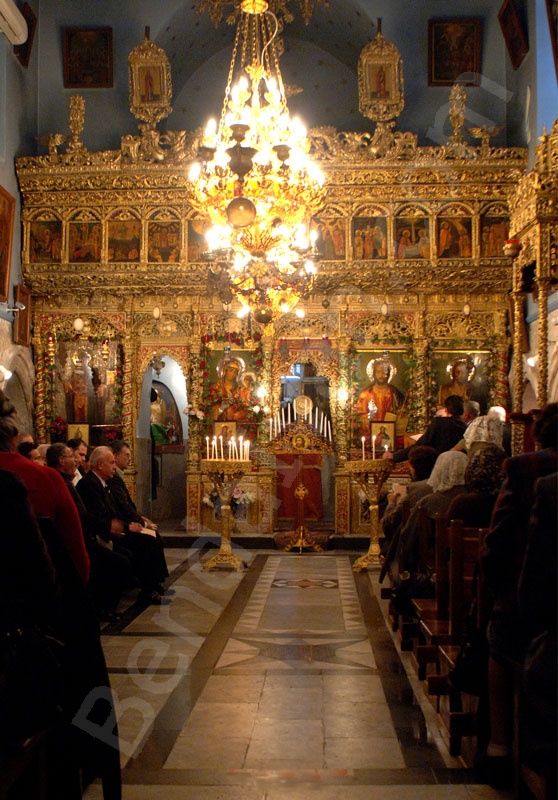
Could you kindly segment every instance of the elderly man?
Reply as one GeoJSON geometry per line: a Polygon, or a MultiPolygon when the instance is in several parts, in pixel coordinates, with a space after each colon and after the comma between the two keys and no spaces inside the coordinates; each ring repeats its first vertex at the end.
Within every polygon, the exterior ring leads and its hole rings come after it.
{"type": "Polygon", "coordinates": [[[89,513],[95,517],[98,535],[106,542],[113,541],[114,551],[122,553],[130,558],[141,588],[139,600],[148,603],[160,605],[163,601],[163,591],[160,583],[168,576],[161,543],[156,537],[154,531],[150,531],[137,521],[128,521],[124,518],[110,489],[110,480],[116,472],[116,459],[110,447],[96,447],[90,456],[90,470],[79,482],[77,488],[89,513]]]}
{"type": "Polygon", "coordinates": [[[119,618],[116,609],[123,591],[133,584],[133,573],[130,559],[124,554],[116,552],[96,535],[96,518],[88,512],[79,493],[73,483],[75,467],[74,453],[65,443],[56,443],[49,446],[46,455],[47,466],[53,468],[61,474],[76,505],[81,521],[85,541],[91,564],[90,579],[88,589],[100,619],[113,623],[119,618]]]}

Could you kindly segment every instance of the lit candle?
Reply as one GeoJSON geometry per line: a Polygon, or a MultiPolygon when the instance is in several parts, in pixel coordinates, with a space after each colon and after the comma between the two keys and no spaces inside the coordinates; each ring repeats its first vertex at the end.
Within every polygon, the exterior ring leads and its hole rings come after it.
{"type": "Polygon", "coordinates": [[[223,439],[222,435],[219,436],[220,450],[220,455],[221,459],[224,459],[223,444],[223,439]]]}
{"type": "Polygon", "coordinates": [[[232,455],[233,459],[237,459],[238,457],[237,445],[235,437],[232,437],[232,455]]]}
{"type": "Polygon", "coordinates": [[[245,460],[248,461],[249,459],[250,445],[250,441],[246,441],[245,444],[245,460]]]}
{"type": "Polygon", "coordinates": [[[388,452],[389,448],[389,446],[387,443],[385,446],[385,452],[388,452]]]}
{"type": "Polygon", "coordinates": [[[281,416],[283,430],[286,426],[285,419],[285,410],[283,405],[281,408],[281,416]]]}
{"type": "Polygon", "coordinates": [[[215,435],[212,440],[211,458],[213,459],[217,459],[217,440],[215,435]]]}
{"type": "Polygon", "coordinates": [[[228,458],[231,459],[232,457],[232,442],[230,438],[228,441],[228,458]]]}
{"type": "Polygon", "coordinates": [[[239,436],[239,456],[240,460],[243,460],[244,457],[243,452],[243,436],[239,436]]]}
{"type": "Polygon", "coordinates": [[[208,461],[209,459],[209,440],[209,436],[206,436],[206,457],[208,461]]]}
{"type": "Polygon", "coordinates": [[[372,456],[374,460],[376,456],[375,452],[375,449],[376,435],[373,435],[372,438],[372,456]]]}
{"type": "Polygon", "coordinates": [[[364,462],[365,458],[365,437],[363,436],[361,437],[362,451],[362,459],[364,462]]]}

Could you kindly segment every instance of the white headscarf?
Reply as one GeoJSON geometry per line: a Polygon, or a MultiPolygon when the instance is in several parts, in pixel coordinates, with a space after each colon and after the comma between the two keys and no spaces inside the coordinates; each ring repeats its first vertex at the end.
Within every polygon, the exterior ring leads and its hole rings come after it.
{"type": "Polygon", "coordinates": [[[491,411],[485,416],[481,416],[473,420],[468,426],[464,433],[464,437],[467,448],[469,450],[474,442],[481,442],[502,447],[504,423],[500,417],[491,411]]]}
{"type": "Polygon", "coordinates": [[[465,471],[468,464],[468,459],[466,455],[459,451],[448,451],[440,454],[437,459],[431,474],[427,482],[432,488],[434,492],[447,490],[459,485],[465,485],[465,471]]]}

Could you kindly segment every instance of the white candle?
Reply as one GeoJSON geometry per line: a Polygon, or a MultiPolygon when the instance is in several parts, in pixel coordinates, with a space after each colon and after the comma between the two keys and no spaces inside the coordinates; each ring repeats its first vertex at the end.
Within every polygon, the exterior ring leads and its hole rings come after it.
{"type": "Polygon", "coordinates": [[[283,405],[281,408],[281,413],[282,427],[284,428],[286,427],[285,418],[285,410],[283,405]]]}
{"type": "Polygon", "coordinates": [[[270,442],[273,438],[273,419],[271,416],[269,421],[270,425],[270,442]]]}
{"type": "Polygon", "coordinates": [[[363,436],[361,437],[362,451],[362,459],[364,462],[365,458],[365,437],[363,436]]]}
{"type": "Polygon", "coordinates": [[[213,459],[217,459],[217,441],[216,436],[214,436],[212,441],[211,458],[213,459]]]}
{"type": "Polygon", "coordinates": [[[315,414],[315,422],[314,426],[317,430],[318,426],[318,408],[316,405],[315,414]]]}
{"type": "Polygon", "coordinates": [[[332,437],[331,426],[330,420],[327,421],[328,431],[328,437],[330,442],[332,441],[332,437]]]}
{"type": "Polygon", "coordinates": [[[376,456],[375,453],[375,449],[376,435],[373,435],[372,438],[372,456],[374,460],[376,456]]]}
{"type": "Polygon", "coordinates": [[[209,440],[209,436],[206,436],[206,457],[209,461],[209,440]]]}
{"type": "Polygon", "coordinates": [[[287,415],[288,424],[292,423],[291,422],[291,403],[289,403],[287,409],[288,407],[288,417],[287,415]]]}
{"type": "Polygon", "coordinates": [[[240,460],[243,460],[244,456],[243,451],[243,436],[239,436],[239,456],[240,460]]]}
{"type": "Polygon", "coordinates": [[[232,457],[232,442],[230,438],[228,441],[228,458],[231,459],[232,457]]]}
{"type": "Polygon", "coordinates": [[[237,445],[235,437],[232,437],[232,449],[233,459],[237,459],[238,457],[237,445]]]}
{"type": "Polygon", "coordinates": [[[386,444],[385,447],[385,448],[386,453],[389,449],[389,445],[386,444]]]}
{"type": "Polygon", "coordinates": [[[224,459],[223,444],[223,439],[222,435],[219,436],[220,450],[220,455],[221,459],[224,459]]]}
{"type": "Polygon", "coordinates": [[[249,459],[250,445],[250,441],[246,441],[244,447],[245,445],[245,460],[248,461],[249,459]]]}

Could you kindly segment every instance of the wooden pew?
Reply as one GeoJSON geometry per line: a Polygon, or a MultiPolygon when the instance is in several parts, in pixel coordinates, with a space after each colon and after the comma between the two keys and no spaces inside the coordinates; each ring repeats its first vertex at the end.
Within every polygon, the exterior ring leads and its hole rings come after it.
{"type": "MultiPolygon", "coordinates": [[[[424,617],[419,621],[419,643],[414,651],[419,679],[426,680],[428,665],[435,664],[435,672],[439,675],[438,646],[443,645],[459,645],[463,634],[463,623],[472,598],[473,588],[473,574],[478,560],[480,543],[487,530],[479,528],[465,528],[461,520],[451,520],[447,534],[449,546],[448,583],[449,589],[446,612],[445,601],[440,608],[440,614],[434,617],[424,617]]],[[[444,540],[443,521],[439,520],[442,539],[439,557],[443,562],[443,550],[444,540]]]]}

